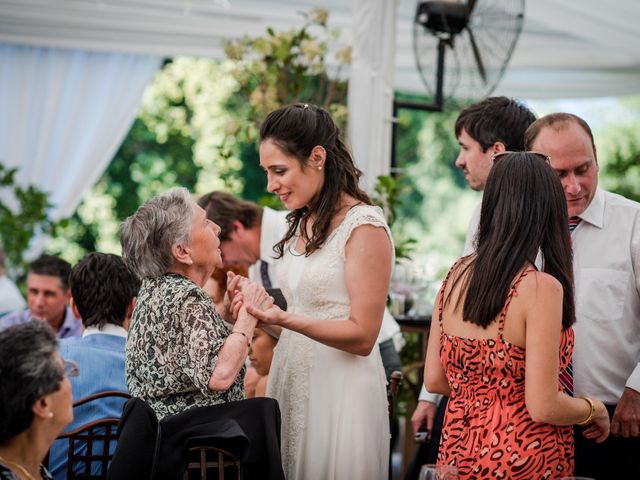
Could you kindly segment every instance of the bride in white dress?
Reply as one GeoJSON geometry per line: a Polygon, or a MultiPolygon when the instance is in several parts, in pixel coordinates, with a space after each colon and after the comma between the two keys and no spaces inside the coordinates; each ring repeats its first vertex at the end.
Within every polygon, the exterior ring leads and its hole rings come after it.
{"type": "Polygon", "coordinates": [[[268,190],[278,195],[289,210],[290,228],[273,255],[282,257],[278,270],[278,281],[288,302],[288,311],[284,312],[275,306],[265,311],[251,309],[250,313],[265,323],[283,328],[275,351],[266,394],[278,400],[282,415],[282,445],[283,467],[288,480],[331,480],[386,479],[388,475],[389,431],[385,375],[376,341],[382,319],[393,260],[392,240],[381,210],[371,205],[368,197],[358,186],[359,171],[339,138],[339,131],[327,112],[315,106],[298,104],[284,107],[269,114],[261,126],[260,161],[268,176],[268,190]]]}

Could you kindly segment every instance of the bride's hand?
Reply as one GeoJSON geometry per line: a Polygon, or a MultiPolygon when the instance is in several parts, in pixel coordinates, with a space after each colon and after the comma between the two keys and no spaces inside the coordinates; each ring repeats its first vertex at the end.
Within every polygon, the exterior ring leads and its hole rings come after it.
{"type": "Polygon", "coordinates": [[[282,310],[276,305],[272,303],[268,308],[260,308],[252,306],[247,306],[247,312],[253,316],[261,322],[267,325],[281,325],[285,321],[286,317],[286,313],[282,310]]]}

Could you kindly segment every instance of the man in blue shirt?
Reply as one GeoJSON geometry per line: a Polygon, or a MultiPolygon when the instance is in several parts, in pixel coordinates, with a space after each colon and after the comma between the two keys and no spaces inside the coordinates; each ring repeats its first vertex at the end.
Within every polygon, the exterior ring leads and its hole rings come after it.
{"type": "Polygon", "coordinates": [[[36,320],[46,321],[57,334],[58,339],[82,335],[82,324],[73,314],[68,305],[70,296],[69,287],[69,276],[71,265],[59,257],[48,255],[42,255],[29,266],[27,281],[27,309],[17,311],[6,315],[0,319],[0,331],[12,326],[36,320]]]}
{"type": "MultiPolygon", "coordinates": [[[[71,309],[81,318],[85,328],[82,337],[64,339],[60,343],[60,354],[63,359],[77,362],[80,374],[71,380],[74,401],[106,390],[128,391],[125,378],[125,347],[127,331],[141,281],[126,267],[120,256],[100,253],[89,253],[72,269],[69,280],[72,298],[71,309]]],[[[107,398],[93,401],[74,409],[74,420],[64,431],[70,431],[92,421],[107,417],[120,417],[125,399],[121,398],[107,398]]],[[[55,479],[65,479],[68,440],[57,440],[51,448],[49,469],[55,479]]],[[[86,445],[77,445],[76,449],[86,450],[86,445]]],[[[111,451],[116,447],[112,444],[111,451]]]]}

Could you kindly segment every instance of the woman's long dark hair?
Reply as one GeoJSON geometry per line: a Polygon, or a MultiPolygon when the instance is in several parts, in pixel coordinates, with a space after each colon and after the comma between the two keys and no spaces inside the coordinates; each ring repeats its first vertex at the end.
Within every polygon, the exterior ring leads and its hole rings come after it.
{"type": "MultiPolygon", "coordinates": [[[[469,273],[465,279],[462,291],[466,290],[463,312],[463,319],[486,328],[499,314],[504,305],[511,286],[519,272],[529,264],[534,264],[539,250],[543,258],[543,271],[555,277],[563,286],[563,330],[575,323],[574,289],[571,247],[565,196],[558,176],[540,155],[526,152],[504,154],[494,165],[489,175],[483,197],[477,243],[477,253],[468,265],[469,273]]],[[[463,271],[457,278],[465,276],[463,271]]]]}
{"type": "Polygon", "coordinates": [[[357,184],[362,173],[355,165],[349,151],[339,137],[340,131],[327,111],[319,107],[308,104],[294,104],[283,107],[268,114],[260,128],[260,142],[271,141],[286,154],[295,157],[300,163],[303,169],[307,168],[312,150],[317,146],[322,146],[326,152],[326,160],[324,165],[325,177],[321,190],[311,201],[309,205],[292,211],[287,216],[289,227],[283,239],[274,247],[278,258],[282,257],[285,245],[293,236],[300,224],[302,237],[307,241],[305,255],[310,255],[324,244],[330,232],[331,221],[340,205],[340,196],[345,193],[366,204],[371,204],[369,197],[357,184]],[[307,238],[307,223],[312,214],[315,218],[312,228],[311,238],[307,238]]]}

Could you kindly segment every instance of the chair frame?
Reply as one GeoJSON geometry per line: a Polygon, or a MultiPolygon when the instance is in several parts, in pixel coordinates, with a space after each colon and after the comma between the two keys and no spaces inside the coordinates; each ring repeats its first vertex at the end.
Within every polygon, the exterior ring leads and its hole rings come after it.
{"type": "MultiPolygon", "coordinates": [[[[57,439],[68,439],[67,462],[67,479],[71,480],[79,478],[88,479],[99,479],[106,478],[108,467],[112,457],[109,451],[111,443],[117,441],[117,429],[120,418],[109,417],[94,420],[58,436],[57,439]],[[87,454],[75,455],[75,443],[82,440],[87,446],[87,454]],[[91,475],[91,465],[96,462],[101,463],[101,475],[91,475]],[[76,476],[73,471],[74,463],[84,463],[84,471],[76,476]],[[94,453],[94,442],[102,442],[102,453],[94,453]],[[100,429],[104,429],[104,432],[95,432],[100,429]]],[[[109,397],[119,397],[130,400],[130,394],[121,391],[107,390],[81,398],[73,403],[74,408],[98,399],[109,397]]]]}
{"type": "Polygon", "coordinates": [[[387,390],[387,394],[389,409],[389,416],[391,420],[394,417],[395,411],[395,405],[398,393],[402,382],[404,378],[402,371],[396,370],[391,373],[389,380],[389,384],[387,390]]]}
{"type": "Polygon", "coordinates": [[[218,468],[218,480],[225,480],[224,468],[229,467],[234,467],[238,473],[236,479],[240,480],[241,476],[241,463],[239,459],[229,452],[223,449],[211,446],[202,445],[204,446],[195,446],[187,448],[189,452],[199,451],[199,461],[195,461],[189,462],[181,480],[188,480],[190,471],[200,471],[200,480],[207,480],[207,468],[218,468]],[[207,452],[209,451],[214,453],[218,456],[216,461],[207,460],[207,452]]]}

